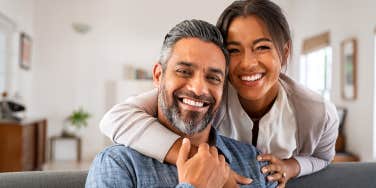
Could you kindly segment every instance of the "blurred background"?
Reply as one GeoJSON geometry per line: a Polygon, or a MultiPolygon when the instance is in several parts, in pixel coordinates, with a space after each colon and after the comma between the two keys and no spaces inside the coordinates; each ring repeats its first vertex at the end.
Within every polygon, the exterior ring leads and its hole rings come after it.
{"type": "MultiPolygon", "coordinates": [[[[105,147],[111,144],[110,140],[101,134],[98,127],[100,119],[111,106],[122,101],[129,96],[153,88],[150,78],[153,64],[156,62],[165,33],[176,24],[185,19],[202,19],[215,24],[220,14],[232,1],[228,0],[192,0],[188,1],[168,0],[157,1],[99,0],[0,0],[0,88],[2,105],[10,101],[26,109],[13,113],[7,113],[3,110],[0,122],[0,172],[30,170],[87,169],[95,155],[105,147]]],[[[337,161],[376,161],[375,93],[376,19],[376,0],[274,0],[285,12],[293,33],[293,57],[285,72],[296,80],[319,93],[337,105],[341,121],[340,136],[337,142],[337,161]]]]}

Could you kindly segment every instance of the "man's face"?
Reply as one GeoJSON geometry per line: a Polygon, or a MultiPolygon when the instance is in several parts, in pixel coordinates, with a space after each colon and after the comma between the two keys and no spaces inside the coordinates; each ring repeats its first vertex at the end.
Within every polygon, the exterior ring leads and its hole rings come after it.
{"type": "Polygon", "coordinates": [[[192,135],[201,131],[207,127],[215,113],[219,107],[222,95],[225,78],[225,68],[226,64],[224,55],[219,47],[212,43],[203,41],[196,38],[186,38],[178,41],[173,48],[171,56],[168,61],[166,69],[163,73],[160,63],[154,67],[154,79],[159,88],[158,106],[163,114],[163,119],[165,118],[176,129],[186,135],[192,135]]]}

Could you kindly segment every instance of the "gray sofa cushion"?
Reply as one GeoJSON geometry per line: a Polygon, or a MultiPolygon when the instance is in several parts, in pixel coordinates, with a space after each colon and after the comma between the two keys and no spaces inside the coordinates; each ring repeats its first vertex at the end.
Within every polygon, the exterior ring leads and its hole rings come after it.
{"type": "MultiPolygon", "coordinates": [[[[329,167],[317,173],[292,180],[288,183],[287,188],[376,188],[376,163],[340,163],[328,165],[329,167]]],[[[43,171],[45,172],[36,171],[34,172],[0,173],[0,188],[80,188],[84,187],[87,175],[87,171],[43,171]]]]}
{"type": "Polygon", "coordinates": [[[328,166],[328,167],[317,173],[292,180],[288,183],[287,188],[376,188],[376,163],[336,163],[328,166]]]}
{"type": "Polygon", "coordinates": [[[4,173],[0,173],[0,188],[84,188],[87,175],[87,171],[33,171],[31,172],[22,172],[4,173]]]}

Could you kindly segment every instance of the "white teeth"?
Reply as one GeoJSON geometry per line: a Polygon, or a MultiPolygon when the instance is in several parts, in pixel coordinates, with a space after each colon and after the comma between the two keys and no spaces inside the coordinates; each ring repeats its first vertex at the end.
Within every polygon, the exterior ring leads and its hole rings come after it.
{"type": "Polygon", "coordinates": [[[193,106],[198,107],[203,107],[204,103],[202,102],[198,102],[188,99],[184,98],[183,101],[183,103],[193,106]]]}
{"type": "Polygon", "coordinates": [[[262,76],[262,74],[260,73],[258,74],[257,74],[250,76],[243,76],[242,75],[241,80],[246,81],[254,81],[259,80],[262,76]]]}

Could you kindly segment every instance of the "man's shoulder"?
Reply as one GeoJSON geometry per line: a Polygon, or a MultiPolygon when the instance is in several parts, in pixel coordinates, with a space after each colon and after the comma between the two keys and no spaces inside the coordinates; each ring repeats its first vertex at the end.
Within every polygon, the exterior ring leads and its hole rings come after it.
{"type": "Polygon", "coordinates": [[[147,160],[152,160],[148,157],[147,157],[133,149],[120,144],[116,144],[108,147],[103,150],[103,151],[99,153],[97,157],[103,159],[101,160],[106,160],[111,159],[111,160],[119,162],[123,164],[132,163],[141,163],[146,161],[147,160]]]}
{"type": "Polygon", "coordinates": [[[109,146],[103,150],[100,154],[112,156],[124,156],[124,154],[131,154],[136,152],[136,151],[129,147],[127,147],[123,145],[119,144],[117,144],[109,146]]]}
{"type": "Polygon", "coordinates": [[[225,146],[233,153],[241,153],[243,154],[247,153],[246,157],[247,156],[251,156],[249,157],[256,156],[260,153],[257,148],[252,145],[242,142],[239,141],[225,136],[219,135],[225,146]]]}

